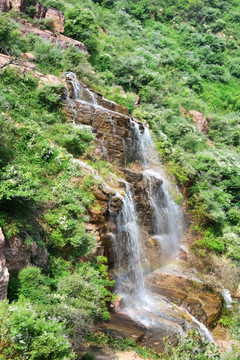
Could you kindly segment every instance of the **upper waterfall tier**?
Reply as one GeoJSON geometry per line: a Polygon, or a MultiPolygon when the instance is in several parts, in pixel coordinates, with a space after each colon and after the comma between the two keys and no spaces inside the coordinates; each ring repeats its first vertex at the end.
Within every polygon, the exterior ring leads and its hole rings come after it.
{"type": "Polygon", "coordinates": [[[102,95],[90,90],[76,78],[75,74],[68,72],[66,75],[66,89],[64,110],[68,117],[72,119],[73,123],[78,124],[83,124],[91,126],[95,134],[96,154],[100,155],[105,160],[115,164],[118,166],[124,166],[129,162],[135,160],[135,152],[133,144],[135,133],[135,124],[138,123],[140,131],[144,132],[144,127],[142,123],[135,121],[130,117],[126,108],[111,101],[106,99],[102,95]]]}

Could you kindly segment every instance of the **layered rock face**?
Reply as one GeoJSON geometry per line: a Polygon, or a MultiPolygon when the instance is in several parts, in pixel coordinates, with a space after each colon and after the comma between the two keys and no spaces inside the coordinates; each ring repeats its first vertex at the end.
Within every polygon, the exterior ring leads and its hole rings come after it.
{"type": "MultiPolygon", "coordinates": [[[[95,153],[100,155],[103,159],[112,163],[118,166],[124,166],[131,161],[134,155],[133,152],[134,124],[132,118],[129,116],[126,108],[111,101],[106,99],[101,95],[86,88],[82,83],[71,77],[67,76],[68,88],[68,93],[66,93],[64,110],[67,116],[73,120],[76,124],[82,124],[91,126],[95,135],[95,144],[96,146],[95,153]]],[[[139,122],[139,126],[143,129],[143,125],[139,122]]]]}
{"type": "Polygon", "coordinates": [[[6,264],[6,260],[4,252],[4,247],[5,239],[1,227],[0,230],[0,300],[4,300],[7,296],[7,290],[9,278],[9,273],[6,264]]]}

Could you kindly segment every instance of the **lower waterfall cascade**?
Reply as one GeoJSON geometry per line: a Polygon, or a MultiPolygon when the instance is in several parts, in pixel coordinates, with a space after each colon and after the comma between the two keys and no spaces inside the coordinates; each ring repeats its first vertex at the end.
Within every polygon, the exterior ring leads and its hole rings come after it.
{"type": "MultiPolygon", "coordinates": [[[[156,242],[157,246],[156,254],[159,258],[159,267],[174,260],[179,250],[182,237],[182,220],[181,207],[175,203],[171,195],[170,184],[161,166],[148,128],[128,115],[122,114],[115,110],[115,103],[100,97],[103,104],[107,103],[106,107],[98,103],[98,95],[82,85],[77,79],[74,73],[68,72],[66,76],[66,81],[72,88],[73,101],[70,97],[68,88],[66,101],[70,106],[73,116],[73,124],[75,125],[75,119],[78,109],[87,104],[92,111],[86,123],[92,126],[97,135],[96,142],[99,146],[104,160],[111,161],[111,157],[104,145],[106,135],[98,130],[99,122],[94,120],[94,116],[104,113],[109,122],[109,135],[116,139],[120,138],[120,142],[123,147],[123,160],[119,159],[120,165],[126,167],[126,163],[137,164],[138,168],[137,175],[141,176],[143,181],[147,198],[147,207],[151,215],[151,220],[149,225],[151,238],[156,242]],[[129,125],[130,139],[128,134],[122,135],[119,123],[119,115],[129,125]]],[[[147,257],[144,250],[146,239],[141,230],[139,214],[135,200],[133,183],[122,179],[125,189],[125,197],[118,194],[122,202],[122,207],[118,214],[113,216],[116,224],[115,231],[111,232],[112,245],[115,256],[114,265],[116,277],[116,291],[119,295],[121,300],[121,311],[127,314],[134,320],[149,328],[155,328],[167,334],[171,333],[184,335],[184,331],[193,328],[197,329],[209,342],[213,341],[210,331],[183,307],[179,307],[173,303],[166,297],[156,294],[146,285],[145,276],[151,272],[151,261],[147,257]]]]}

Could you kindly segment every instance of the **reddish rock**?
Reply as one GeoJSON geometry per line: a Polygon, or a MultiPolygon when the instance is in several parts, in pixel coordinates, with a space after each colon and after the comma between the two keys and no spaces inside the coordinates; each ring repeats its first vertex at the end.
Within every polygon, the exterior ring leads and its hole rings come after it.
{"type": "Polygon", "coordinates": [[[11,61],[11,57],[3,54],[0,54],[0,66],[7,64],[11,61]]]}
{"type": "Polygon", "coordinates": [[[8,269],[6,265],[6,261],[5,257],[4,250],[5,239],[1,227],[0,229],[0,300],[4,300],[7,296],[7,291],[9,278],[9,274],[8,269]]]}
{"type": "Polygon", "coordinates": [[[206,119],[205,115],[197,111],[191,110],[187,113],[187,116],[191,117],[193,121],[197,126],[200,131],[205,134],[209,133],[208,132],[208,121],[206,119]]]}
{"type": "Polygon", "coordinates": [[[30,61],[35,61],[36,59],[35,55],[34,55],[31,53],[24,53],[20,55],[22,56],[22,57],[30,61]]]}
{"type": "MultiPolygon", "coordinates": [[[[228,353],[230,356],[231,359],[231,355],[234,349],[236,352],[238,349],[238,354],[240,351],[240,347],[239,342],[232,340],[217,340],[215,343],[216,348],[220,351],[220,353],[224,354],[226,356],[228,353]]],[[[225,356],[224,358],[226,358],[225,356]]]]}
{"type": "Polygon", "coordinates": [[[45,19],[52,19],[53,21],[53,26],[55,31],[59,33],[64,33],[64,24],[65,18],[64,13],[52,7],[48,7],[45,15],[45,19]]]}
{"type": "Polygon", "coordinates": [[[176,304],[185,308],[191,314],[208,327],[212,328],[214,324],[221,314],[222,308],[222,301],[219,295],[211,293],[205,289],[203,284],[194,282],[194,281],[184,278],[180,276],[163,274],[159,271],[156,271],[147,276],[147,281],[151,289],[155,292],[166,297],[176,304]]]}
{"type": "Polygon", "coordinates": [[[54,32],[47,30],[42,30],[34,26],[33,25],[33,24],[29,22],[24,19],[20,19],[20,23],[22,24],[20,30],[23,36],[27,36],[29,34],[34,34],[34,35],[46,40],[53,44],[60,46],[62,49],[66,49],[72,46],[81,52],[83,52],[88,53],[86,48],[83,43],[82,43],[78,41],[61,34],[55,34],[54,32]]]}

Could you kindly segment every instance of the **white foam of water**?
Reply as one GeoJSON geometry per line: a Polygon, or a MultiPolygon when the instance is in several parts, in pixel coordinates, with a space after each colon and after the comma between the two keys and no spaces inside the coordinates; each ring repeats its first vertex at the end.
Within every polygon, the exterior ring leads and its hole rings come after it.
{"type": "Polygon", "coordinates": [[[176,306],[179,310],[187,314],[197,326],[198,328],[198,330],[202,336],[204,336],[207,341],[214,343],[213,337],[212,337],[211,333],[204,324],[199,321],[185,309],[186,308],[176,306]]]}
{"type": "Polygon", "coordinates": [[[144,278],[141,253],[140,252],[141,246],[140,233],[137,221],[137,216],[131,191],[129,186],[126,182],[126,191],[121,210],[117,218],[117,241],[115,241],[114,246],[116,258],[116,262],[115,264],[118,276],[117,281],[117,290],[124,299],[125,303],[129,303],[133,298],[135,302],[136,295],[142,292],[144,288],[144,278]]]}
{"type": "Polygon", "coordinates": [[[222,295],[226,304],[226,306],[227,308],[231,308],[233,303],[233,302],[230,291],[228,289],[224,288],[222,291],[222,295]]]}

